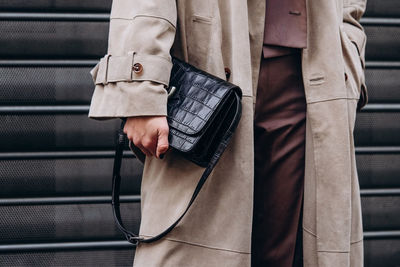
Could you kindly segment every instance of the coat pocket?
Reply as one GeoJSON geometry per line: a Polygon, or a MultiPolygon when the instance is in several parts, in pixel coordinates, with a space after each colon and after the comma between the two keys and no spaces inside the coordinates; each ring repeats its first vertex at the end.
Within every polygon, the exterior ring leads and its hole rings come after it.
{"type": "Polygon", "coordinates": [[[211,40],[212,18],[204,16],[196,15],[192,15],[190,22],[190,28],[187,32],[188,52],[188,59],[190,63],[197,67],[201,69],[207,69],[208,61],[208,55],[210,55],[210,51],[211,46],[210,44],[211,40]]]}
{"type": "Polygon", "coordinates": [[[367,88],[365,82],[365,65],[363,57],[361,53],[361,49],[356,42],[351,40],[344,30],[340,31],[341,36],[342,48],[344,64],[344,73],[348,97],[352,99],[359,99],[358,105],[359,109],[364,106],[367,102],[367,88]]]}

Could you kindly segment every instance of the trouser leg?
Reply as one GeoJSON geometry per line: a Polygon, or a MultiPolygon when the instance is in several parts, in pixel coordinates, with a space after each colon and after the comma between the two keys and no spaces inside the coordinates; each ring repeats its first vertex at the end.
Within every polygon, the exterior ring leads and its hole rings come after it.
{"type": "Polygon", "coordinates": [[[305,131],[306,105],[301,70],[301,59],[300,52],[279,57],[263,59],[261,63],[254,122],[255,181],[254,194],[253,232],[252,237],[252,267],[267,266],[279,267],[302,266],[301,225],[301,215],[303,192],[305,157],[305,131]]]}

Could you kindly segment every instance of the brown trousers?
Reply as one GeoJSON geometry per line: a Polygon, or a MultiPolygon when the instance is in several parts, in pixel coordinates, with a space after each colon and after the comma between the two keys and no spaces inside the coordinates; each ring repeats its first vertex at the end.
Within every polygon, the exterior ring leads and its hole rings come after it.
{"type": "Polygon", "coordinates": [[[262,58],[260,70],[259,83],[257,90],[257,100],[255,109],[254,128],[255,174],[253,224],[252,242],[252,267],[281,267],[302,266],[301,211],[302,207],[305,158],[305,130],[306,106],[301,69],[301,62],[300,49],[295,49],[292,53],[278,57],[268,58],[262,58]]]}

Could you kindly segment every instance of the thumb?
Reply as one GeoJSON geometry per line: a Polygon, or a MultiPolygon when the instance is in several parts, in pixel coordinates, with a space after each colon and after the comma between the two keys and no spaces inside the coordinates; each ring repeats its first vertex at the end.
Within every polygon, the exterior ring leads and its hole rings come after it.
{"type": "Polygon", "coordinates": [[[158,130],[158,137],[156,153],[157,158],[160,158],[160,155],[166,153],[169,147],[168,139],[169,129],[167,128],[163,128],[158,130]]]}

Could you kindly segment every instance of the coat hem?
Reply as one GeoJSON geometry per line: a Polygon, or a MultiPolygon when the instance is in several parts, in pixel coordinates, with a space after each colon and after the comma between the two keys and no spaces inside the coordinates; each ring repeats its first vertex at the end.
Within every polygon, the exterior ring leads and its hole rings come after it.
{"type": "MultiPolygon", "coordinates": [[[[168,241],[182,243],[188,245],[200,247],[209,249],[216,250],[224,251],[233,253],[244,254],[252,254],[249,252],[241,251],[229,249],[216,247],[206,245],[202,244],[196,243],[180,240],[169,238],[163,238],[168,241]]],[[[151,237],[153,236],[146,235],[142,235],[141,233],[141,236],[147,237],[151,237]]]]}

